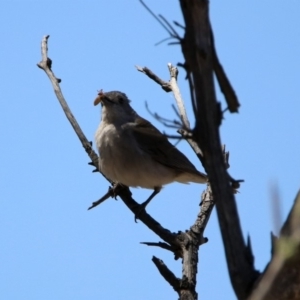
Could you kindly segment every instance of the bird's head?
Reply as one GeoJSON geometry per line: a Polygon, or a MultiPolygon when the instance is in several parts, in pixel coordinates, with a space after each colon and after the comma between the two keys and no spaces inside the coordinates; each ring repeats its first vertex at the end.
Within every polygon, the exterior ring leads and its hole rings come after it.
{"type": "Polygon", "coordinates": [[[101,89],[98,95],[94,101],[95,106],[101,103],[102,109],[102,120],[111,123],[121,123],[134,121],[136,114],[130,105],[130,101],[124,93],[117,91],[113,91],[104,93],[101,89]]]}

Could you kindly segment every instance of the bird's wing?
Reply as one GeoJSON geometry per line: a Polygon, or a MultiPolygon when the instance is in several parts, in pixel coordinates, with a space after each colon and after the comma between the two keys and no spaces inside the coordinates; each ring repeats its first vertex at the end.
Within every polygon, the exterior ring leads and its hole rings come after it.
{"type": "Polygon", "coordinates": [[[201,175],[205,177],[207,176],[199,172],[183,153],[180,152],[176,147],[172,145],[164,135],[155,127],[149,122],[141,117],[137,117],[134,123],[127,123],[124,127],[129,129],[136,141],[140,149],[151,155],[152,159],[166,166],[171,168],[179,174],[185,172],[192,173],[196,175],[201,175]]]}

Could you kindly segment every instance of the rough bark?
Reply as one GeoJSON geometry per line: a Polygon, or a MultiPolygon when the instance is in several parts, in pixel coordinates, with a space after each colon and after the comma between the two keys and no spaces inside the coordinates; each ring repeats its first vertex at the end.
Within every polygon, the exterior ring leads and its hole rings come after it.
{"type": "Polygon", "coordinates": [[[221,145],[219,133],[219,127],[221,123],[222,115],[220,104],[216,101],[214,82],[214,53],[208,7],[208,1],[190,0],[181,0],[180,3],[185,22],[185,33],[184,38],[181,42],[183,55],[184,53],[186,71],[189,73],[189,77],[192,82],[196,111],[196,126],[194,130],[194,135],[203,154],[203,163],[210,180],[213,196],[215,200],[220,228],[222,235],[230,278],[236,294],[239,299],[246,299],[253,285],[259,274],[255,269],[253,263],[251,249],[245,243],[243,237],[233,191],[228,173],[222,157],[221,145]]]}

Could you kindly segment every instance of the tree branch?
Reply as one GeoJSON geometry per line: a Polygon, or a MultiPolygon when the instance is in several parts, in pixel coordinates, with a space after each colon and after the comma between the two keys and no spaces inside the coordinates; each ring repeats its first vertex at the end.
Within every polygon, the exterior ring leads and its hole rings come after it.
{"type": "Polygon", "coordinates": [[[163,261],[153,256],[152,260],[155,265],[156,266],[160,273],[168,283],[172,286],[175,291],[179,294],[180,284],[180,279],[178,279],[170,269],[165,265],[163,261]]]}
{"type": "MultiPolygon", "coordinates": [[[[62,81],[56,77],[51,69],[52,63],[51,59],[48,58],[48,42],[49,34],[43,37],[41,45],[42,58],[41,62],[37,64],[38,67],[45,71],[51,82],[55,93],[64,112],[66,116],[73,128],[87,153],[92,161],[94,166],[98,169],[98,157],[92,148],[90,143],[85,136],[78,123],[72,113],[63,95],[59,83],[62,81]]],[[[100,171],[99,172],[109,181],[100,171]]]]}
{"type": "Polygon", "coordinates": [[[240,105],[238,99],[234,90],[221,64],[218,58],[214,42],[214,37],[213,32],[211,27],[211,43],[212,51],[213,63],[213,67],[218,83],[227,103],[229,111],[232,113],[237,112],[240,105]]]}
{"type": "Polygon", "coordinates": [[[254,282],[257,278],[259,274],[253,266],[253,262],[249,261],[249,250],[244,241],[232,188],[230,182],[230,177],[227,172],[225,164],[222,156],[219,132],[220,116],[222,116],[219,105],[216,100],[213,76],[214,69],[213,60],[213,51],[211,43],[211,30],[208,13],[208,1],[184,0],[180,0],[182,10],[186,29],[184,38],[181,44],[185,60],[186,69],[192,79],[197,110],[196,121],[196,126],[194,132],[194,136],[203,153],[203,161],[204,167],[208,175],[216,205],[219,222],[230,276],[232,284],[238,299],[246,299],[254,282]]]}
{"type": "Polygon", "coordinates": [[[136,68],[139,72],[143,73],[149,77],[151,79],[160,85],[164,91],[168,92],[172,91],[170,84],[170,83],[163,80],[155,74],[149,69],[146,67],[144,67],[136,66],[136,68]]]}
{"type": "MultiPolygon", "coordinates": [[[[202,194],[202,198],[200,211],[193,226],[187,231],[178,233],[177,239],[180,244],[180,248],[181,252],[179,253],[174,252],[175,258],[182,257],[183,264],[181,285],[179,291],[180,299],[190,299],[192,300],[197,299],[196,285],[197,279],[196,277],[198,269],[198,253],[200,245],[207,242],[207,238],[202,237],[214,205],[211,189],[208,183],[206,191],[202,194]]],[[[177,78],[178,72],[177,68],[168,63],[171,80],[170,78],[170,86],[174,94],[182,123],[184,129],[177,130],[189,143],[194,151],[196,152],[197,156],[201,158],[201,151],[198,145],[190,134],[190,127],[184,105],[177,82],[177,78]]],[[[165,81],[161,80],[154,80],[156,83],[165,85],[165,81]]],[[[224,156],[227,162],[228,157],[229,157],[224,148],[224,156]]],[[[147,243],[148,245],[161,246],[156,243],[147,243]]],[[[159,77],[151,71],[152,77],[156,78],[159,77]]],[[[146,69],[149,74],[149,70],[147,67],[146,69]]]]}
{"type": "MultiPolygon", "coordinates": [[[[184,105],[184,101],[183,100],[177,83],[178,69],[169,63],[168,67],[170,74],[170,82],[165,81],[161,79],[157,75],[148,68],[146,67],[136,67],[138,71],[142,72],[152,79],[157,83],[165,90],[164,86],[168,85],[168,89],[167,92],[172,91],[177,105],[183,128],[179,129],[178,131],[187,141],[200,160],[202,162],[202,152],[199,146],[190,135],[190,130],[191,132],[190,126],[184,105]],[[154,80],[153,78],[159,78],[159,79],[154,80]],[[151,76],[148,75],[151,74],[151,76]]],[[[156,114],[153,114],[149,112],[156,118],[163,119],[156,114]]]]}
{"type": "Polygon", "coordinates": [[[174,252],[174,250],[169,244],[160,242],[142,242],[140,243],[148,246],[152,246],[159,247],[166,250],[173,252],[174,252]]]}
{"type": "Polygon", "coordinates": [[[177,83],[178,69],[170,63],[168,63],[168,67],[170,74],[170,86],[174,96],[177,106],[180,116],[183,126],[184,126],[183,129],[188,130],[190,130],[190,126],[187,115],[184,105],[184,101],[183,100],[177,83]]]}

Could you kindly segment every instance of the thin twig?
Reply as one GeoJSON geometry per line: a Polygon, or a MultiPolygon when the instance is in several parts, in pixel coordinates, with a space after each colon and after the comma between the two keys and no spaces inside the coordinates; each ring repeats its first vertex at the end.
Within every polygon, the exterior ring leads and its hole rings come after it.
{"type": "Polygon", "coordinates": [[[174,42],[170,42],[166,45],[172,46],[174,45],[178,45],[182,44],[178,41],[174,42]]]}
{"type": "Polygon", "coordinates": [[[212,49],[213,67],[215,74],[221,90],[224,96],[228,106],[228,108],[231,113],[238,112],[238,109],[240,106],[237,96],[224,70],[224,69],[219,60],[215,46],[214,42],[214,38],[212,28],[211,31],[211,39],[212,49]]]}
{"type": "Polygon", "coordinates": [[[168,63],[168,67],[170,74],[170,83],[171,87],[177,106],[180,116],[182,122],[184,126],[184,129],[190,129],[190,124],[188,120],[187,114],[184,106],[184,102],[181,96],[181,94],[178,86],[177,83],[178,69],[170,63],[168,63]]]}
{"type": "Polygon", "coordinates": [[[140,243],[148,246],[152,246],[159,247],[166,250],[173,252],[174,252],[174,248],[168,244],[167,243],[157,242],[158,243],[152,242],[142,242],[140,243]]]}
{"type": "MultiPolygon", "coordinates": [[[[186,134],[188,132],[190,132],[190,127],[183,101],[181,97],[179,88],[177,82],[177,76],[178,72],[177,68],[168,63],[168,67],[170,74],[170,82],[168,82],[163,80],[147,67],[136,67],[138,71],[142,72],[161,86],[166,92],[172,91],[174,95],[177,104],[178,110],[176,108],[176,114],[179,115],[182,124],[176,120],[171,122],[177,122],[176,124],[180,125],[180,129],[172,124],[169,124],[171,121],[161,117],[156,113],[152,113],[149,109],[146,102],[146,108],[151,115],[167,127],[176,128],[178,129],[178,132],[184,136],[196,154],[203,164],[202,160],[203,158],[203,154],[199,146],[192,138],[188,138],[186,134]],[[167,90],[163,88],[168,86],[167,90]]],[[[194,112],[197,110],[192,99],[194,112]]]]}
{"type": "Polygon", "coordinates": [[[176,21],[173,21],[174,25],[178,26],[180,28],[185,30],[185,27],[183,25],[176,21]]]}
{"type": "Polygon", "coordinates": [[[156,14],[143,2],[145,1],[140,0],[140,2],[153,17],[168,33],[170,36],[171,37],[177,39],[181,39],[177,32],[176,32],[172,26],[162,15],[156,16],[156,14]],[[160,19],[160,18],[163,20],[162,22],[160,19]]]}
{"type": "Polygon", "coordinates": [[[107,193],[98,200],[92,203],[92,205],[87,209],[90,210],[95,207],[99,205],[109,198],[111,197],[116,199],[117,195],[118,195],[122,188],[124,188],[125,187],[120,184],[113,184],[113,187],[110,186],[107,193]]]}
{"type": "Polygon", "coordinates": [[[179,119],[180,119],[180,115],[174,104],[171,105],[171,106],[173,110],[179,119]]]}
{"type": "Polygon", "coordinates": [[[144,2],[145,1],[140,0],[140,2],[146,9],[158,22],[169,34],[170,36],[174,37],[171,31],[167,27],[155,14],[144,2]]]}
{"type": "Polygon", "coordinates": [[[145,74],[151,79],[160,85],[164,91],[165,90],[167,92],[173,91],[172,90],[170,86],[170,83],[165,81],[160,78],[149,69],[150,68],[145,67],[135,66],[138,71],[145,74]]]}
{"type": "Polygon", "coordinates": [[[162,131],[163,135],[169,139],[179,140],[179,141],[183,140],[183,137],[179,135],[170,135],[166,133],[163,131],[163,133],[162,131]]]}
{"type": "Polygon", "coordinates": [[[165,38],[154,44],[154,46],[157,46],[168,40],[174,39],[172,37],[168,37],[166,38],[165,38]]]}
{"type": "Polygon", "coordinates": [[[146,101],[145,104],[146,109],[150,115],[165,126],[171,128],[176,128],[174,129],[182,128],[182,124],[177,120],[170,120],[159,115],[160,114],[154,113],[149,109],[148,104],[146,101]]]}
{"type": "Polygon", "coordinates": [[[163,21],[169,28],[172,33],[171,35],[175,38],[179,39],[178,40],[182,39],[180,37],[176,31],[173,27],[165,17],[159,14],[158,17],[162,19],[163,21]]]}

